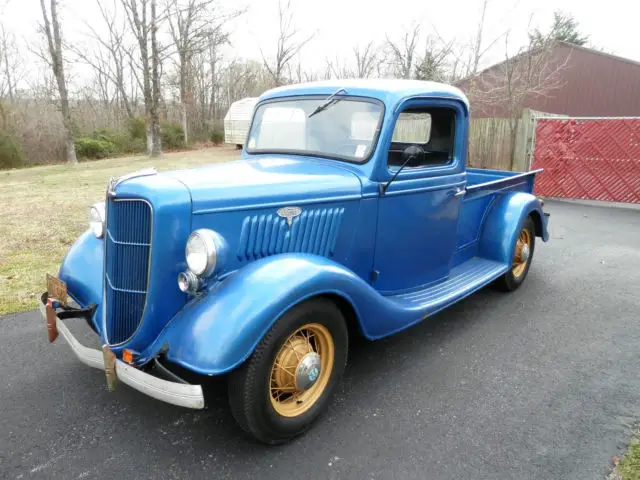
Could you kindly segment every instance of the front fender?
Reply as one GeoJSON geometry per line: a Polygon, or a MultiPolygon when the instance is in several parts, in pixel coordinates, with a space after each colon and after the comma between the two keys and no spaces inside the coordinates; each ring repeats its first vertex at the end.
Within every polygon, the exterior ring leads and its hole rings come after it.
{"type": "Polygon", "coordinates": [[[143,357],[143,361],[152,357],[161,349],[166,349],[167,359],[200,374],[217,375],[232,370],[249,356],[263,336],[281,315],[294,305],[312,296],[331,293],[338,294],[349,301],[356,308],[350,294],[358,296],[379,296],[370,286],[348,269],[326,258],[307,254],[281,254],[257,260],[222,281],[206,294],[192,300],[172,319],[143,357]]]}
{"type": "Polygon", "coordinates": [[[104,257],[103,240],[95,237],[91,230],[86,230],[74,243],[65,256],[59,268],[58,277],[66,283],[69,295],[81,306],[85,307],[90,304],[97,304],[98,308],[94,313],[92,321],[96,330],[100,332],[100,326],[96,319],[101,318],[103,305],[102,297],[104,270],[103,272],[104,257]]]}
{"type": "Polygon", "coordinates": [[[527,217],[531,215],[536,226],[536,236],[540,236],[544,242],[548,241],[547,218],[542,210],[539,200],[534,195],[523,192],[511,192],[504,195],[495,202],[484,223],[480,239],[479,252],[480,256],[510,265],[512,261],[516,239],[527,217]]]}

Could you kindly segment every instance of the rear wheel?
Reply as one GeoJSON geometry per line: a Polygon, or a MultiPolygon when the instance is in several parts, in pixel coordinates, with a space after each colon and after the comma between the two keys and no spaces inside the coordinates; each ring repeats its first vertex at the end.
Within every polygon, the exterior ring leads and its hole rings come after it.
{"type": "Polygon", "coordinates": [[[347,327],[341,312],[334,303],[326,299],[314,299],[298,305],[282,316],[264,337],[250,358],[240,367],[231,373],[229,379],[229,402],[234,417],[241,427],[259,441],[270,444],[282,443],[306,431],[323,412],[327,406],[334,388],[343,374],[347,359],[348,341],[347,327]]]}
{"type": "Polygon", "coordinates": [[[530,267],[534,252],[535,246],[535,226],[531,217],[527,217],[517,238],[515,243],[511,269],[496,281],[496,286],[501,290],[509,292],[515,290],[524,282],[530,267]]]}

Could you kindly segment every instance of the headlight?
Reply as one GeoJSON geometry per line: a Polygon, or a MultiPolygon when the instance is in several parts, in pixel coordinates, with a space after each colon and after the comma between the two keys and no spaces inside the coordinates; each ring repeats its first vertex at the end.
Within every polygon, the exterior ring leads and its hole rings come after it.
{"type": "Polygon", "coordinates": [[[98,202],[91,207],[89,214],[89,226],[92,231],[97,238],[101,238],[104,236],[105,224],[105,202],[98,202]]]}
{"type": "Polygon", "coordinates": [[[193,232],[190,236],[187,242],[185,252],[187,265],[192,272],[199,276],[208,276],[212,274],[216,268],[218,257],[218,253],[215,239],[216,235],[213,231],[206,229],[200,229],[193,232]]]}

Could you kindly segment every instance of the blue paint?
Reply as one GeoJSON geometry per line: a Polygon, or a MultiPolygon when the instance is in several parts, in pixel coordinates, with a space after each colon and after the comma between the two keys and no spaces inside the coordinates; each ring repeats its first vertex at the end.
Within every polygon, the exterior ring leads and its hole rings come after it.
{"type": "MultiPolygon", "coordinates": [[[[361,163],[284,153],[250,154],[244,149],[241,160],[129,179],[115,187],[116,199],[143,199],[152,206],[148,286],[139,268],[130,278],[110,263],[107,270],[119,274],[122,285],[143,285],[146,292],[143,312],[131,338],[112,347],[118,356],[125,347],[141,353],[136,363],[143,364],[164,350],[169,360],[201,374],[220,375],[242,364],[275,321],[292,306],[317,295],[340,296],[354,311],[363,336],[373,340],[406,329],[490,283],[510,268],[515,239],[526,217],[532,215],[542,227],[536,234],[547,242],[547,219],[532,191],[535,172],[526,174],[465,168],[469,115],[468,101],[458,89],[437,83],[393,80],[357,80],[320,82],[278,88],[262,94],[261,103],[288,96],[328,95],[343,86],[351,97],[363,97],[384,103],[384,112],[373,154],[361,163]],[[443,107],[456,111],[455,141],[451,160],[443,165],[403,169],[382,197],[379,188],[398,171],[387,165],[387,154],[396,120],[403,109],[416,106],[443,107]],[[188,296],[178,290],[176,276],[187,268],[183,250],[190,232],[203,227],[216,231],[222,244],[220,265],[196,297],[188,296]],[[283,206],[299,206],[302,213],[289,224],[276,211],[283,206]]],[[[71,248],[58,272],[77,303],[99,305],[92,320],[105,343],[104,277],[105,242],[86,231],[71,248]]],[[[141,220],[131,217],[118,219],[119,240],[136,239],[141,220]]],[[[129,268],[141,263],[133,252],[124,258],[129,268]]]]}

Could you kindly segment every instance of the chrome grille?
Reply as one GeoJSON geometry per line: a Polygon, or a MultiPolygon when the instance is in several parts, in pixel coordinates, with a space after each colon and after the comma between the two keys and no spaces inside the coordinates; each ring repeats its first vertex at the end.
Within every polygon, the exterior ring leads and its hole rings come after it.
{"type": "Polygon", "coordinates": [[[296,252],[303,253],[311,253],[326,256],[333,256],[340,226],[344,212],[344,208],[330,208],[328,209],[320,209],[306,210],[298,217],[294,218],[291,227],[287,225],[287,220],[274,214],[248,216],[244,219],[237,251],[238,260],[253,260],[280,253],[296,252]]]}
{"type": "Polygon", "coordinates": [[[152,213],[150,205],[144,200],[120,199],[109,199],[107,207],[107,221],[105,236],[105,297],[106,333],[110,344],[120,344],[129,339],[135,332],[142,319],[146,301],[148,286],[152,228],[152,213]]]}

